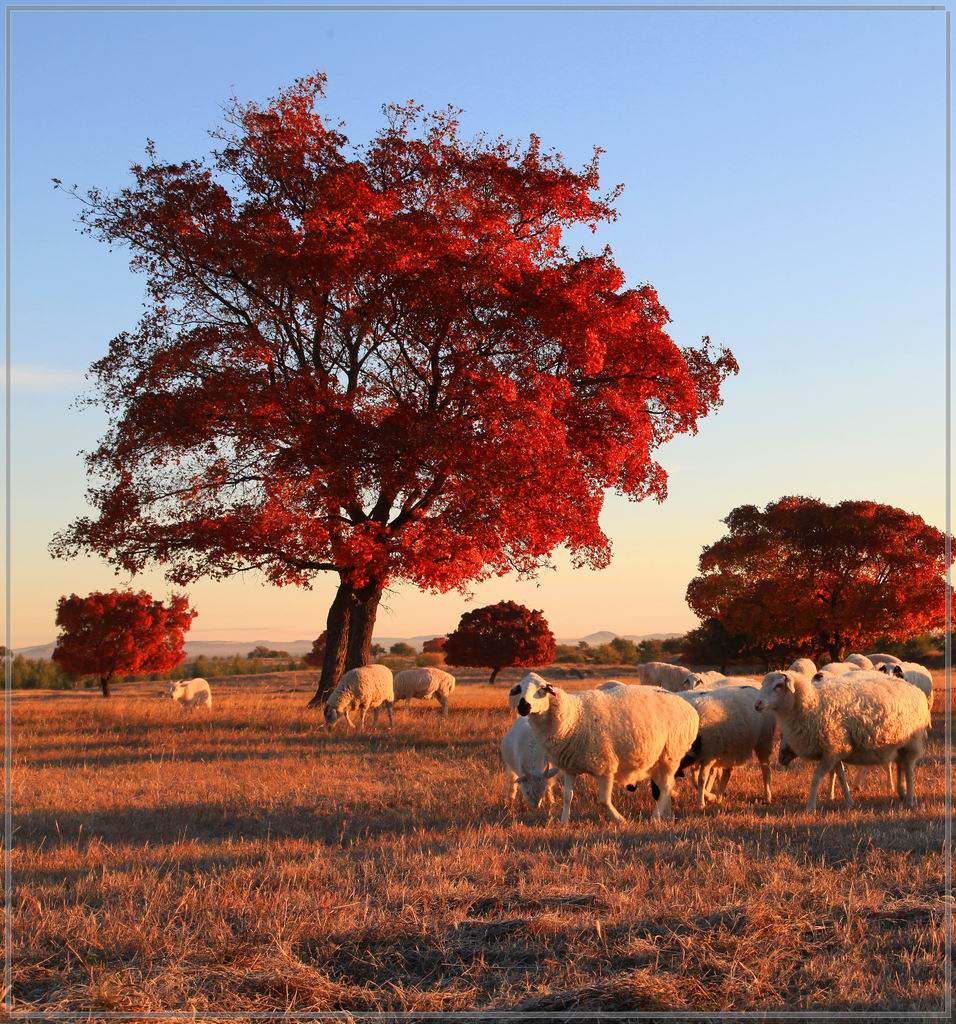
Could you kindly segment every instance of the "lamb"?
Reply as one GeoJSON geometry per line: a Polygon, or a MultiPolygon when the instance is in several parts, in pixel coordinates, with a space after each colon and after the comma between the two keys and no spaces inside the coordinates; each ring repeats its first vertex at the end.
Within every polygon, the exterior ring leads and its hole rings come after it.
{"type": "Polygon", "coordinates": [[[860,669],[871,670],[874,668],[874,664],[868,656],[857,653],[851,653],[843,660],[847,663],[851,663],[857,665],[860,669]]]}
{"type": "Polygon", "coordinates": [[[455,677],[450,673],[434,667],[421,667],[398,672],[394,677],[393,684],[395,700],[406,699],[406,709],[410,708],[412,697],[423,700],[435,699],[440,706],[444,716],[448,715],[449,702],[448,700],[456,685],[455,677]]]}
{"type": "Polygon", "coordinates": [[[776,722],[773,716],[756,711],[755,704],[760,692],[753,686],[728,686],[710,691],[699,691],[679,694],[698,712],[700,720],[699,735],[693,751],[681,761],[681,769],[695,763],[698,767],[698,807],[705,810],[707,797],[719,802],[729,781],[733,768],[748,763],[754,755],[761,765],[766,803],[771,802],[770,763],[776,730],[776,722]],[[722,776],[714,795],[707,793],[707,782],[722,771],[722,776]]]}
{"type": "Polygon", "coordinates": [[[345,673],[326,701],[324,712],[325,724],[331,728],[340,717],[344,717],[350,726],[355,728],[350,713],[357,708],[361,713],[361,725],[364,729],[367,710],[373,710],[373,725],[377,723],[379,709],[384,706],[389,720],[389,726],[393,727],[393,715],[394,693],[392,671],[384,665],[368,665],[350,670],[345,673]]]}
{"type": "Polygon", "coordinates": [[[561,822],[569,820],[575,776],[589,773],[597,778],[600,804],[615,822],[624,820],[610,799],[615,781],[634,791],[639,781],[650,778],[660,790],[652,818],[672,817],[671,794],[679,764],[697,737],[700,719],[692,707],[675,695],[653,686],[627,686],[570,693],[551,685],[534,672],[529,674],[509,692],[509,703],[522,717],[528,717],[535,735],[554,766],[564,771],[564,796],[561,822]]]}
{"type": "Polygon", "coordinates": [[[816,674],[817,669],[813,661],[808,658],[799,658],[789,665],[788,671],[794,671],[812,677],[816,674]]]}
{"type": "Polygon", "coordinates": [[[875,653],[867,656],[874,667],[878,668],[881,664],[898,665],[902,665],[901,659],[889,654],[875,653]]]}
{"type": "MultiPolygon", "coordinates": [[[[912,808],[915,803],[915,763],[925,754],[930,717],[925,697],[917,691],[874,679],[828,681],[818,688],[802,674],[790,672],[770,672],[764,678],[759,699],[754,703],[759,711],[774,711],[791,747],[798,756],[817,762],[812,778],[807,809],[815,811],[819,788],[824,778],[842,763],[868,765],[898,763],[897,794],[912,808]]],[[[844,774],[840,772],[839,777],[848,805],[853,803],[844,774]]]]}
{"type": "Polygon", "coordinates": [[[519,787],[527,803],[532,810],[537,810],[542,799],[545,795],[549,804],[554,801],[552,781],[560,770],[550,766],[547,754],[538,741],[527,718],[518,718],[501,740],[501,755],[506,767],[506,798],[509,803],[513,803],[519,787]]]}
{"type": "Polygon", "coordinates": [[[693,688],[692,675],[686,667],[658,662],[649,662],[635,666],[635,674],[643,685],[658,686],[672,692],[679,692],[693,688]]]}
{"type": "Polygon", "coordinates": [[[195,678],[187,680],[172,681],[167,684],[167,694],[182,707],[191,711],[201,705],[211,712],[212,706],[212,694],[208,681],[203,678],[195,678]]]}
{"type": "Polygon", "coordinates": [[[925,695],[931,711],[934,698],[933,682],[932,675],[929,670],[917,663],[905,662],[898,665],[882,664],[878,671],[890,678],[902,679],[918,687],[925,695]]]}

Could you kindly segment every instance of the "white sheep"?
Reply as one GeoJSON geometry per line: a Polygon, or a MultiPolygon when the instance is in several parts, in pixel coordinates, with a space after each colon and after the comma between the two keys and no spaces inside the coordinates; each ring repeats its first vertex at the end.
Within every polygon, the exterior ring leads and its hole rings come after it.
{"type": "Polygon", "coordinates": [[[692,692],[713,692],[717,690],[729,687],[755,687],[757,684],[753,678],[742,676],[720,676],[722,677],[701,684],[692,692]]]}
{"type": "Polygon", "coordinates": [[[672,692],[679,692],[693,688],[692,680],[693,674],[686,667],[658,662],[650,662],[635,665],[634,673],[643,685],[658,686],[672,692]]]}
{"type": "Polygon", "coordinates": [[[837,767],[842,763],[868,765],[898,763],[898,795],[911,807],[915,804],[914,765],[925,752],[930,719],[927,701],[915,690],[874,679],[856,680],[831,680],[818,687],[800,673],[772,672],[765,675],[756,705],[759,711],[774,711],[790,746],[799,757],[816,761],[806,809],[815,811],[819,786],[831,771],[837,770],[847,803],[853,803],[845,776],[837,767]]]}
{"type": "Polygon", "coordinates": [[[867,656],[874,667],[878,668],[881,664],[902,665],[901,659],[889,654],[875,653],[867,656]]]}
{"type": "Polygon", "coordinates": [[[793,661],[787,670],[797,672],[811,677],[815,675],[817,671],[816,666],[812,660],[808,658],[800,658],[793,661]]]}
{"type": "Polygon", "coordinates": [[[850,662],[831,662],[824,666],[815,674],[815,678],[824,675],[832,675],[837,676],[862,671],[858,665],[850,662]]]}
{"type": "Polygon", "coordinates": [[[171,681],[167,684],[167,694],[182,707],[191,710],[199,706],[205,706],[211,713],[212,705],[212,694],[208,681],[203,678],[195,678],[187,680],[171,681]]]}
{"type": "Polygon", "coordinates": [[[350,726],[354,727],[350,712],[357,709],[361,714],[360,725],[364,727],[367,711],[373,710],[373,725],[377,723],[380,708],[384,706],[389,720],[389,727],[393,726],[393,715],[394,693],[392,672],[388,667],[381,665],[369,665],[348,670],[327,699],[324,710],[325,724],[331,728],[340,717],[344,717],[350,726]]]}
{"type": "Polygon", "coordinates": [[[551,685],[533,672],[510,690],[509,703],[521,716],[528,716],[536,737],[547,753],[551,764],[564,772],[564,797],[561,822],[569,819],[575,777],[580,774],[594,775],[598,781],[599,803],[616,822],[624,819],[610,801],[615,781],[633,791],[639,781],[650,778],[660,791],[652,817],[671,817],[671,793],[680,761],[694,743],[699,727],[699,716],[686,701],[655,686],[627,686],[570,693],[551,685]]]}
{"type": "MultiPolygon", "coordinates": [[[[842,674],[830,674],[822,671],[813,676],[812,683],[818,687],[837,680],[854,684],[875,679],[882,682],[881,677],[873,671],[861,670],[842,674]]],[[[796,754],[790,746],[785,733],[782,732],[778,758],[782,765],[787,765],[796,758],[796,754]]],[[[846,779],[842,762],[831,775],[829,789],[829,796],[832,801],[835,797],[836,785],[841,776],[846,779]]],[[[896,781],[894,777],[894,764],[887,764],[887,780],[888,792],[891,796],[896,791],[896,781]]],[[[875,766],[858,766],[855,782],[859,788],[862,774],[875,766]]]]}
{"type": "Polygon", "coordinates": [[[692,690],[717,684],[728,678],[725,673],[716,671],[690,673],[689,682],[688,690],[692,690]]]}
{"type": "Polygon", "coordinates": [[[770,764],[777,723],[772,715],[758,712],[755,705],[760,692],[752,686],[727,686],[709,691],[696,691],[678,694],[697,711],[700,718],[699,734],[691,752],[681,761],[681,769],[693,764],[698,767],[698,807],[703,810],[709,797],[719,802],[726,788],[734,767],[746,764],[755,756],[760,763],[766,801],[771,803],[770,764]],[[721,778],[715,793],[707,793],[708,785],[720,772],[721,778]]]}
{"type": "Polygon", "coordinates": [[[606,692],[618,692],[627,688],[627,684],[617,680],[609,680],[597,686],[597,689],[606,692]]]}
{"type": "Polygon", "coordinates": [[[926,697],[930,710],[932,709],[934,698],[933,679],[930,671],[917,663],[904,662],[898,665],[884,663],[880,666],[878,671],[892,679],[902,679],[912,684],[920,689],[926,697]]]}
{"type": "Polygon", "coordinates": [[[847,663],[851,663],[857,665],[860,669],[871,670],[874,668],[874,664],[868,656],[857,653],[851,653],[843,660],[847,663]]]}
{"type": "Polygon", "coordinates": [[[424,700],[435,699],[440,706],[444,716],[448,716],[449,698],[456,685],[455,677],[450,673],[434,667],[420,667],[401,671],[396,674],[393,681],[394,697],[396,701],[404,698],[406,702],[406,709],[410,708],[412,698],[424,700]]]}
{"type": "Polygon", "coordinates": [[[530,809],[536,810],[546,795],[548,804],[553,803],[553,780],[560,770],[550,766],[547,754],[537,739],[527,718],[517,718],[501,741],[500,750],[506,769],[506,798],[509,803],[513,803],[519,787],[530,809]]]}

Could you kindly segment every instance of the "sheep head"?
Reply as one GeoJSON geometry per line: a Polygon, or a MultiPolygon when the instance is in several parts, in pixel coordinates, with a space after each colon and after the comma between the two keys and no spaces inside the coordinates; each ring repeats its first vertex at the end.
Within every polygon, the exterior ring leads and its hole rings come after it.
{"type": "Polygon", "coordinates": [[[555,694],[555,689],[536,673],[529,673],[522,681],[513,687],[509,693],[509,705],[521,715],[526,716],[530,714],[542,714],[547,712],[550,704],[550,697],[555,694]]]}
{"type": "Polygon", "coordinates": [[[792,706],[796,687],[795,679],[796,673],[785,671],[767,673],[763,679],[761,689],[761,696],[755,701],[755,710],[760,711],[768,710],[773,711],[785,710],[792,706]]]}

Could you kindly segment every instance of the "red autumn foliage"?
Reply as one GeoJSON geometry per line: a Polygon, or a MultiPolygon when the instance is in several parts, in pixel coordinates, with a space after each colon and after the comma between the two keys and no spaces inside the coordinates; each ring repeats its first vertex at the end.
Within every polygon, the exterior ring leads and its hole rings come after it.
{"type": "Polygon", "coordinates": [[[942,628],[946,593],[944,535],[915,514],[873,501],[845,501],[833,506],[812,498],[783,497],[762,510],[748,504],[734,509],[725,520],[729,533],[703,550],[699,563],[701,574],[690,582],[687,592],[688,605],[702,618],[718,620],[729,634],[745,636],[751,649],[778,663],[798,654],[826,653],[838,660],[852,649],[861,650],[882,636],[899,641],[934,628],[942,628]]]}
{"type": "Polygon", "coordinates": [[[523,666],[531,667],[549,664],[554,659],[556,647],[554,637],[541,611],[531,609],[512,601],[503,601],[464,613],[455,631],[449,634],[444,649],[447,664],[455,666],[479,666],[493,668],[488,682],[493,683],[499,671],[504,667],[523,666]]]}
{"type": "Polygon", "coordinates": [[[57,556],[90,551],[131,572],[158,561],[176,583],[258,569],[274,584],[308,585],[318,571],[338,572],[341,584],[327,621],[329,639],[318,698],[345,667],[367,662],[376,612],[385,585],[401,581],[439,592],[509,572],[533,575],[562,544],[578,565],[605,566],[611,547],[598,522],[606,489],[639,499],[666,495],[666,475],[653,453],[676,434],[696,432],[699,420],[720,404],[721,384],[738,367],[728,349],[678,346],[667,333],[669,315],[651,286],[627,287],[610,250],[572,252],[561,242],[566,229],[614,220],[617,189],[600,192],[598,157],[577,171],[532,135],[528,142],[462,137],[454,109],[430,113],[413,104],[386,106],[386,123],[366,147],[354,146],[315,111],[326,81],[318,74],[296,82],[266,105],[234,103],[211,158],[163,163],[149,147],[147,163],[132,166],[133,183],[116,194],[88,191],[81,220],[89,234],[130,250],[132,268],[147,275],[149,305],[137,328],[119,335],[91,370],[110,428],[87,460],[94,517],[77,519],[51,546],[57,556]]]}
{"type": "Polygon", "coordinates": [[[111,681],[116,677],[141,673],[162,672],[176,667],[184,658],[184,637],[197,613],[190,609],[185,595],[173,595],[167,606],[144,591],[137,592],[112,590],[107,592],[94,592],[83,598],[75,594],[61,597],[57,606],[56,624],[60,630],[52,658],[69,675],[94,675],[99,677],[104,697],[109,696],[111,681]]]}
{"type": "Polygon", "coordinates": [[[422,649],[423,653],[443,653],[447,643],[447,637],[442,636],[424,641],[422,649]]]}
{"type": "Polygon", "coordinates": [[[321,667],[324,661],[327,639],[327,631],[323,631],[313,642],[312,648],[304,657],[305,663],[313,667],[321,667]]]}

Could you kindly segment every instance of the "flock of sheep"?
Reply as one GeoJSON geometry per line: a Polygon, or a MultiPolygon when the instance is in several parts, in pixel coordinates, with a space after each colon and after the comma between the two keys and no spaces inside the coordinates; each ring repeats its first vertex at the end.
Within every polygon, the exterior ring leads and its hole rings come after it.
{"type": "MultiPolygon", "coordinates": [[[[751,678],[691,672],[684,667],[655,662],[636,666],[637,685],[611,680],[592,690],[566,692],[532,672],[510,690],[509,703],[519,716],[500,742],[509,802],[521,791],[531,809],[554,800],[553,788],[560,774],[563,782],[562,822],[568,821],[576,777],[583,774],[596,777],[600,805],[615,822],[624,819],[611,800],[615,783],[633,791],[641,781],[650,780],[655,804],[653,818],[671,817],[674,782],[691,770],[699,809],[721,800],[734,769],[755,758],[761,766],[766,802],[771,800],[770,763],[778,734],[780,763],[786,764],[798,757],[815,762],[807,806],[815,811],[820,784],[829,776],[831,800],[838,781],[848,805],[853,803],[844,765],[886,766],[891,789],[912,808],[915,800],[914,768],[926,750],[933,697],[932,675],[925,667],[884,654],[853,655],[818,672],[810,659],[800,658],[785,671],[767,673],[759,687],[751,678]]],[[[343,718],[353,727],[352,712],[359,712],[362,727],[370,710],[375,724],[383,707],[392,726],[395,700],[434,699],[446,716],[456,679],[449,673],[433,667],[408,669],[394,675],[386,666],[372,665],[347,671],[324,705],[325,724],[330,727],[343,718]]],[[[212,695],[206,679],[170,683],[169,694],[186,707],[212,706],[212,695]]]]}

